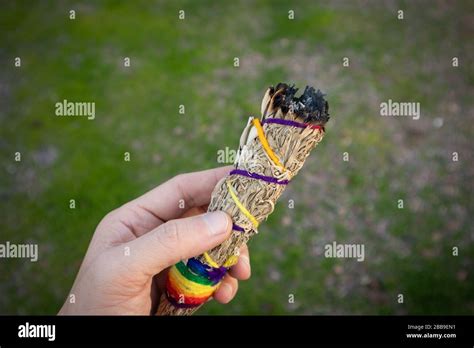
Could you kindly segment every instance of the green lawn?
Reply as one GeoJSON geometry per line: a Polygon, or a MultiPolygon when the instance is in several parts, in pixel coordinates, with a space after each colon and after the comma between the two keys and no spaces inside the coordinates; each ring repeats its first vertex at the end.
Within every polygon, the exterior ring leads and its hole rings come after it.
{"type": "Polygon", "coordinates": [[[315,149],[298,178],[290,185],[276,209],[250,245],[253,270],[252,280],[241,282],[238,297],[227,306],[210,303],[199,312],[205,314],[474,314],[473,158],[472,154],[473,122],[473,5],[467,1],[437,2],[426,1],[380,2],[248,1],[121,1],[73,2],[21,1],[0,4],[0,195],[1,243],[39,243],[40,259],[35,264],[22,260],[0,260],[0,314],[55,314],[71,286],[96,224],[106,213],[176,174],[219,166],[217,151],[236,147],[247,116],[257,114],[266,87],[281,81],[313,85],[327,93],[331,116],[323,143],[315,149]],[[421,102],[421,119],[380,117],[379,104],[388,100],[421,102]],[[96,102],[96,119],[56,117],[54,104],[63,100],[96,102]],[[325,243],[364,243],[365,261],[324,258],[325,243]],[[350,67],[342,67],[343,56],[350,58],[350,67]],[[22,162],[13,161],[17,150],[22,153],[22,162]],[[21,57],[21,68],[14,67],[14,57],[21,57]],[[123,65],[124,56],[132,59],[129,69],[123,65]],[[123,161],[124,151],[131,153],[131,162],[123,161]],[[69,209],[69,199],[76,199],[77,208],[69,209]],[[69,20],[69,10],[76,10],[76,20],[69,20]],[[185,10],[185,20],[178,20],[178,10],[185,10]],[[459,57],[459,67],[452,67],[452,57],[459,57]],[[404,20],[397,19],[397,10],[404,10],[404,20]],[[404,304],[397,303],[397,294],[404,294],[404,304]],[[397,209],[398,199],[404,199],[404,209],[397,209]],[[452,256],[452,247],[459,247],[459,256],[452,256]],[[295,209],[288,208],[288,200],[295,200],[295,209]],[[180,104],[185,105],[185,115],[178,113],[180,104]],[[295,20],[288,20],[289,11],[294,10],[295,20]],[[233,66],[235,56],[240,59],[240,67],[233,66]],[[452,161],[452,152],[459,154],[459,161],[452,161]],[[295,303],[288,303],[289,294],[295,295],[295,303]],[[350,161],[343,161],[343,152],[348,152],[350,161]]]}

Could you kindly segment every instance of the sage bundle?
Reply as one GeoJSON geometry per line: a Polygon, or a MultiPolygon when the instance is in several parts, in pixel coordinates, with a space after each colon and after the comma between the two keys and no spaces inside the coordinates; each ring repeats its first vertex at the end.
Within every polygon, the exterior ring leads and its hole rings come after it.
{"type": "Polygon", "coordinates": [[[275,204],[285,188],[297,174],[302,167],[311,150],[321,141],[325,133],[325,125],[329,118],[328,105],[323,93],[307,86],[301,96],[296,96],[298,89],[285,83],[280,83],[275,87],[269,87],[263,98],[261,106],[261,119],[250,117],[240,139],[240,146],[234,164],[234,168],[227,177],[220,180],[214,189],[208,209],[209,212],[219,210],[224,211],[230,215],[233,221],[232,234],[225,242],[201,255],[178,263],[169,269],[166,290],[160,301],[158,314],[169,315],[190,315],[211,297],[228,270],[237,262],[241,246],[257,233],[259,225],[273,212],[275,204]]]}

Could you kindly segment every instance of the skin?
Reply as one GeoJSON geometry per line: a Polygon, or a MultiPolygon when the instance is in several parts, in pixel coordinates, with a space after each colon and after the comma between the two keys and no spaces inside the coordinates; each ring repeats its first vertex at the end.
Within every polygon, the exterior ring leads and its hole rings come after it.
{"type": "MultiPolygon", "coordinates": [[[[199,172],[178,175],[140,197],[107,214],[97,227],[70,293],[59,313],[61,315],[151,315],[156,313],[160,297],[163,292],[167,273],[170,266],[181,260],[196,256],[220,244],[230,236],[232,225],[231,218],[224,212],[206,213],[212,191],[219,180],[228,174],[232,167],[228,166],[199,172]],[[70,301],[72,294],[75,301],[70,301]]],[[[213,296],[219,303],[227,303],[233,299],[238,289],[238,281],[250,278],[251,271],[247,246],[243,246],[238,263],[232,267],[213,296]]]]}

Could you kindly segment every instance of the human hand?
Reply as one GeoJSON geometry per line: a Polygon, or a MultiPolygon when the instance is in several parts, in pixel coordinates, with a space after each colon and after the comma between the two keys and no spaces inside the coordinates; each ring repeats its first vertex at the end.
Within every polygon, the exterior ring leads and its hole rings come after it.
{"type": "MultiPolygon", "coordinates": [[[[112,315],[117,314],[148,315],[156,313],[160,297],[165,288],[166,275],[169,267],[181,260],[196,256],[220,244],[230,236],[232,225],[231,218],[224,212],[205,213],[213,190],[218,181],[230,171],[231,167],[223,167],[200,172],[178,175],[140,197],[107,214],[97,227],[70,293],[59,314],[93,314],[112,315]]],[[[249,279],[251,273],[248,250],[245,245],[241,250],[238,263],[232,267],[213,296],[218,302],[227,303],[236,295],[239,280],[249,279]]]]}

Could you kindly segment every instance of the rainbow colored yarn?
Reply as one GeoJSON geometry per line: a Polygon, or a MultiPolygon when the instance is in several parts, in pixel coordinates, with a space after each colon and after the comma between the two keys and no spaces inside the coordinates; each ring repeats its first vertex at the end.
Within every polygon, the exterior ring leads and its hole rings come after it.
{"type": "Polygon", "coordinates": [[[211,296],[226,273],[228,269],[226,267],[214,268],[205,265],[195,258],[190,258],[185,265],[182,261],[170,268],[166,287],[167,291],[167,295],[169,302],[178,307],[182,308],[195,307],[205,302],[211,296]]]}
{"type": "Polygon", "coordinates": [[[169,302],[178,307],[183,308],[195,307],[205,302],[214,292],[217,288],[220,282],[231,266],[237,263],[239,257],[235,256],[231,256],[222,267],[213,267],[201,262],[196,258],[189,258],[186,264],[182,261],[170,268],[166,285],[166,294],[169,302]]]}
{"type": "MultiPolygon", "coordinates": [[[[238,260],[238,256],[234,255],[229,258],[221,267],[206,253],[203,254],[206,263],[201,262],[198,258],[189,258],[186,263],[181,261],[172,267],[169,272],[166,287],[166,295],[169,302],[179,308],[190,308],[199,306],[208,300],[217,289],[221,281],[227,272],[238,260]]],[[[265,151],[276,166],[280,167],[283,172],[287,170],[270,147],[264,134],[262,124],[266,123],[270,123],[301,128],[309,127],[315,130],[324,130],[324,127],[293,121],[278,119],[272,119],[264,120],[261,124],[258,119],[254,119],[253,124],[257,131],[258,136],[265,151]]],[[[238,169],[233,169],[229,175],[239,175],[273,184],[282,185],[287,185],[290,180],[282,180],[238,169]]],[[[258,221],[238,199],[237,194],[229,181],[226,184],[232,199],[243,215],[247,217],[256,230],[259,224],[258,221]]],[[[233,230],[241,232],[245,232],[244,228],[233,223],[233,230]]]]}

